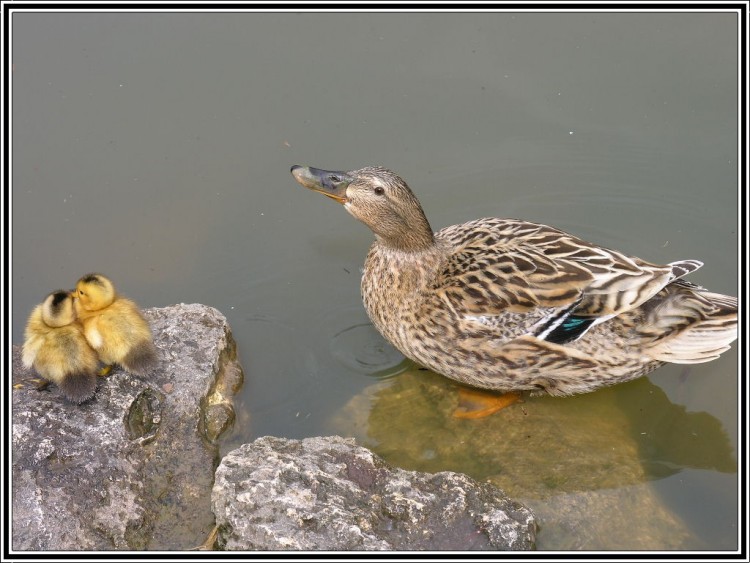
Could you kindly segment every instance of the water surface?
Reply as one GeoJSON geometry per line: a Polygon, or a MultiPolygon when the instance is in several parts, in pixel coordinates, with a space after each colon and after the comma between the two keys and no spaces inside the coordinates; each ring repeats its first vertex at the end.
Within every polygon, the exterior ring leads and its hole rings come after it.
{"type": "Polygon", "coordinates": [[[341,170],[381,164],[401,174],[418,194],[434,229],[486,215],[522,218],[563,228],[579,236],[655,262],[694,258],[707,264],[690,279],[717,292],[737,293],[737,18],[732,14],[475,13],[471,14],[240,13],[98,13],[16,14],[13,19],[12,286],[12,341],[20,344],[27,313],[52,289],[68,287],[89,270],[107,273],[124,293],[145,307],[197,301],[216,307],[229,318],[246,373],[237,422],[224,450],[266,434],[298,438],[335,432],[355,436],[397,466],[434,471],[451,469],[495,482],[531,505],[543,520],[538,543],[544,549],[735,549],[737,534],[737,351],[709,364],[663,367],[642,380],[572,399],[535,398],[486,420],[460,423],[449,418],[454,387],[442,378],[417,370],[383,342],[366,320],[359,294],[360,269],[373,235],[334,203],[298,186],[288,172],[293,163],[341,170]],[[623,518],[607,528],[600,521],[616,505],[623,518]]]}

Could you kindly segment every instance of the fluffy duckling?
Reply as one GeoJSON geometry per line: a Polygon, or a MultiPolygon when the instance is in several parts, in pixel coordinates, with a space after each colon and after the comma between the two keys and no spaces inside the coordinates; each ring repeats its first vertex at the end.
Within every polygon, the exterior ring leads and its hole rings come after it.
{"type": "Polygon", "coordinates": [[[97,355],[86,341],[81,324],[77,321],[72,297],[69,291],[57,290],[48,295],[42,303],[34,308],[28,320],[22,352],[22,363],[28,369],[34,368],[39,375],[47,381],[55,383],[67,399],[79,404],[91,398],[95,394],[98,362],[97,355]]]}
{"type": "Polygon", "coordinates": [[[148,324],[135,303],[118,295],[111,281],[102,274],[90,273],[79,279],[73,294],[76,312],[82,324],[86,340],[98,354],[101,361],[109,366],[119,364],[129,372],[138,375],[142,375],[157,362],[157,356],[148,324]]]}
{"type": "Polygon", "coordinates": [[[433,232],[418,200],[404,180],[389,170],[375,166],[351,171],[329,171],[295,165],[291,172],[299,183],[338,202],[373,231],[376,237],[365,262],[361,288],[366,311],[379,332],[406,356],[436,372],[470,386],[506,392],[539,391],[555,395],[582,393],[642,376],[665,363],[700,363],[718,358],[737,337],[737,298],[713,293],[682,278],[703,265],[695,259],[660,265],[593,244],[552,227],[515,219],[483,218],[433,232]]]}

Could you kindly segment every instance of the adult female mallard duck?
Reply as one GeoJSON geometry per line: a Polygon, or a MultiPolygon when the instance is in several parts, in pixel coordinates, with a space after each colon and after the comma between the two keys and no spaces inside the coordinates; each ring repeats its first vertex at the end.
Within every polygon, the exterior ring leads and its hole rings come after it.
{"type": "Polygon", "coordinates": [[[642,376],[667,362],[687,364],[705,362],[718,358],[737,337],[737,298],[714,293],[681,278],[702,266],[700,261],[687,260],[658,265],[593,244],[550,226],[514,219],[483,218],[433,232],[417,199],[404,180],[387,169],[373,166],[346,172],[295,166],[290,171],[300,184],[335,200],[373,231],[376,239],[367,256],[360,288],[366,310],[377,330],[408,358],[442,375],[476,388],[507,392],[531,390],[557,395],[582,393],[642,376]]]}

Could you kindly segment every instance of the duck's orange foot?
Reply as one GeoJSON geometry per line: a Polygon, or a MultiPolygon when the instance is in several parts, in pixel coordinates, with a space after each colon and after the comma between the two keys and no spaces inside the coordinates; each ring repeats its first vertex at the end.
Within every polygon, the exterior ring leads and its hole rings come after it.
{"type": "Polygon", "coordinates": [[[113,367],[112,365],[107,365],[100,369],[98,373],[99,378],[100,377],[105,377],[112,371],[113,367]]]}
{"type": "Polygon", "coordinates": [[[459,391],[459,404],[452,417],[466,419],[474,419],[486,417],[508,406],[517,402],[522,402],[521,396],[517,393],[513,392],[503,393],[499,394],[495,392],[485,391],[475,389],[461,388],[459,391]]]}

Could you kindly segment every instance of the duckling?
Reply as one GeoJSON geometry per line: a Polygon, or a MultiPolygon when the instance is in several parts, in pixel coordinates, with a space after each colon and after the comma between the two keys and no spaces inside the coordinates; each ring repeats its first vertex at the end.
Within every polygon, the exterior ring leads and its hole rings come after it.
{"type": "Polygon", "coordinates": [[[417,198],[403,179],[383,167],[370,167],[344,172],[294,166],[290,172],[301,185],[335,200],[373,231],[375,238],[365,261],[361,285],[364,307],[377,330],[408,358],[438,373],[472,387],[505,392],[530,391],[561,395],[583,393],[645,375],[667,362],[689,364],[717,359],[737,337],[737,298],[714,293],[681,278],[703,266],[699,260],[685,260],[659,265],[587,242],[555,228],[518,219],[483,218],[433,232],[417,198]]]}
{"type": "Polygon", "coordinates": [[[25,339],[22,350],[22,363],[28,369],[34,368],[45,381],[55,383],[68,400],[79,404],[91,398],[96,391],[98,361],[96,352],[90,347],[83,334],[83,328],[76,318],[71,291],[58,290],[49,294],[42,303],[34,308],[28,320],[25,332],[25,339]]]}
{"type": "Polygon", "coordinates": [[[98,354],[101,361],[110,367],[114,364],[118,364],[131,373],[141,376],[157,363],[157,355],[149,325],[134,302],[118,295],[111,280],[99,273],[90,273],[80,278],[73,293],[76,313],[82,324],[87,341],[98,354]]]}

